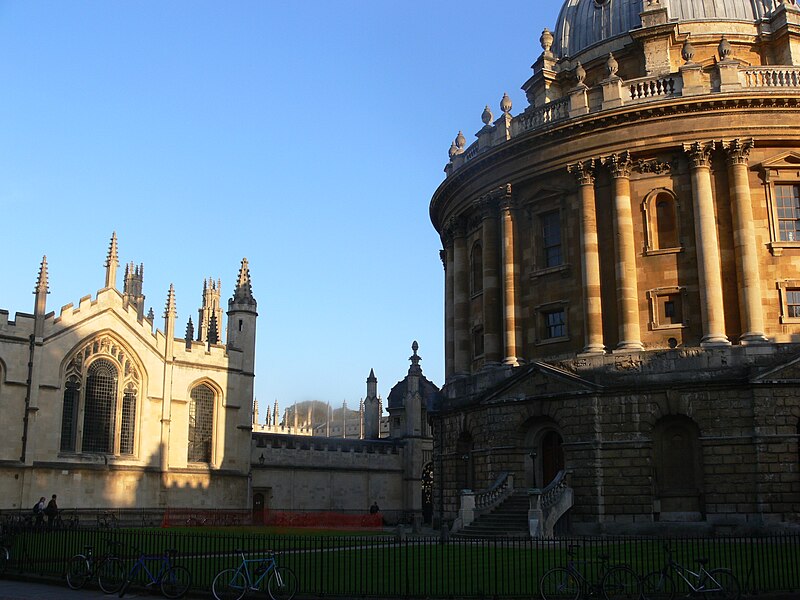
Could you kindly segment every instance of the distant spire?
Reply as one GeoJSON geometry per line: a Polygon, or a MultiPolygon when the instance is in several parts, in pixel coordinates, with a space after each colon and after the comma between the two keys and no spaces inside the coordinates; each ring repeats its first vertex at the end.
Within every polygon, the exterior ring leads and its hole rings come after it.
{"type": "Polygon", "coordinates": [[[114,288],[116,285],[116,272],[119,265],[118,252],[118,245],[116,233],[113,231],[105,264],[106,269],[105,288],[114,288]]]}
{"type": "Polygon", "coordinates": [[[259,418],[258,410],[258,405],[257,398],[254,398],[253,404],[252,417],[252,421],[253,425],[258,425],[258,416],[259,418]]]}
{"type": "Polygon", "coordinates": [[[277,397],[274,402],[273,419],[273,425],[277,426],[277,421],[279,413],[279,407],[277,397]]]}
{"type": "Polygon", "coordinates": [[[371,368],[367,381],[367,383],[373,382],[377,382],[377,379],[374,373],[374,369],[371,368]]]}
{"type": "Polygon", "coordinates": [[[177,316],[176,311],[175,295],[174,288],[173,284],[170,284],[167,301],[165,307],[164,318],[174,318],[177,316]]]}
{"type": "Polygon", "coordinates": [[[241,264],[236,284],[232,301],[239,304],[247,304],[255,306],[256,302],[252,294],[252,289],[248,262],[247,258],[243,258],[241,264]]]}
{"type": "Polygon", "coordinates": [[[38,274],[36,287],[33,294],[38,294],[42,293],[47,294],[49,293],[49,279],[48,274],[47,259],[45,254],[40,264],[40,268],[38,274]]]}

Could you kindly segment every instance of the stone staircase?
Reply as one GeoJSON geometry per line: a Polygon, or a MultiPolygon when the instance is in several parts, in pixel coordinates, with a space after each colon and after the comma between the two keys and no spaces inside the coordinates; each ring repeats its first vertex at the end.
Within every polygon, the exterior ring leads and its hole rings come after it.
{"type": "Polygon", "coordinates": [[[452,535],[456,537],[468,538],[472,537],[485,538],[508,537],[529,537],[528,511],[529,507],[529,498],[527,490],[516,490],[491,511],[479,516],[468,525],[452,535]]]}

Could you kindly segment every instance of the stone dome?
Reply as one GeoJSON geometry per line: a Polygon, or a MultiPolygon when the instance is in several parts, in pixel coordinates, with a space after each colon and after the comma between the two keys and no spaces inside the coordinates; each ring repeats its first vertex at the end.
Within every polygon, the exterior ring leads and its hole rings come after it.
{"type": "MultiPolygon", "coordinates": [[[[643,0],[566,0],[560,12],[557,22],[552,50],[556,57],[561,58],[576,55],[586,48],[603,41],[626,33],[641,26],[640,14],[643,9],[643,0]]],[[[767,17],[780,0],[661,0],[662,5],[667,6],[670,21],[737,21],[754,22],[767,17]]]]}

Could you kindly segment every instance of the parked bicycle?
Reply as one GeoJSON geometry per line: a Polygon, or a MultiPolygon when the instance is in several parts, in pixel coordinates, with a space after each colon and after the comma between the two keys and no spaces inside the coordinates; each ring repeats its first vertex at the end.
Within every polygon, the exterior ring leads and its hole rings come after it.
{"type": "Polygon", "coordinates": [[[597,598],[607,600],[639,600],[641,593],[641,579],[628,565],[617,565],[609,566],[607,555],[599,555],[599,561],[575,560],[575,550],[580,546],[570,545],[567,550],[568,558],[566,567],[558,567],[548,570],[541,578],[539,584],[540,593],[543,600],[577,600],[581,598],[597,598]],[[594,566],[599,567],[597,579],[592,581],[589,575],[584,573],[594,566]]]}
{"type": "Polygon", "coordinates": [[[84,554],[76,554],[69,560],[66,577],[68,585],[71,589],[77,590],[85,586],[87,582],[96,579],[101,590],[108,594],[117,593],[124,583],[126,572],[122,561],[119,557],[119,542],[109,542],[109,549],[106,554],[99,557],[95,557],[92,546],[86,546],[84,554]]]}
{"type": "Polygon", "coordinates": [[[10,564],[11,557],[10,550],[10,545],[6,537],[4,537],[0,546],[0,576],[4,575],[10,564]]]}
{"type": "Polygon", "coordinates": [[[166,598],[175,599],[183,597],[191,586],[191,573],[184,567],[174,565],[174,559],[177,552],[173,550],[167,550],[163,555],[150,555],[140,552],[136,561],[127,576],[119,592],[119,598],[123,597],[133,583],[139,577],[143,578],[145,587],[152,589],[158,586],[166,598]],[[148,562],[154,566],[153,571],[148,566],[148,562]]]}
{"type": "Polygon", "coordinates": [[[292,570],[286,567],[278,566],[276,555],[272,552],[268,552],[265,556],[251,559],[246,558],[244,550],[235,550],[241,557],[241,563],[238,568],[230,568],[220,571],[215,577],[212,584],[212,590],[214,597],[218,600],[241,600],[249,591],[266,592],[272,600],[291,600],[297,592],[298,586],[298,579],[292,570]]]}
{"type": "Polygon", "coordinates": [[[725,568],[706,569],[708,558],[698,558],[699,567],[696,572],[680,564],[674,560],[670,546],[665,543],[666,561],[661,570],[650,573],[643,578],[643,589],[642,596],[643,600],[670,600],[675,597],[676,587],[673,575],[683,580],[688,588],[688,596],[694,596],[707,594],[716,599],[725,600],[738,600],[741,595],[739,583],[732,570],[725,568]]]}

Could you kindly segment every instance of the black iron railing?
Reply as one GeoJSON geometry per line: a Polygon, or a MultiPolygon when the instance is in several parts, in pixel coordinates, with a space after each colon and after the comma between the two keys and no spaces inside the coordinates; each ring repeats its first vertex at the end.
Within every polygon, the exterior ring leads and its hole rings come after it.
{"type": "Polygon", "coordinates": [[[583,566],[583,574],[591,581],[600,555],[608,555],[610,563],[626,563],[642,576],[661,568],[665,559],[664,544],[668,543],[676,561],[693,568],[700,557],[708,558],[708,568],[725,567],[734,570],[744,593],[800,592],[800,535],[779,535],[764,537],[687,538],[559,538],[554,540],[504,539],[495,540],[453,539],[442,541],[439,537],[403,536],[384,534],[350,536],[341,534],[273,535],[251,528],[245,530],[193,529],[130,529],[81,528],[70,530],[13,532],[4,536],[12,558],[6,574],[23,573],[30,577],[63,578],[67,559],[90,545],[98,555],[113,547],[122,548],[121,556],[129,566],[140,552],[157,555],[171,548],[177,551],[176,563],[188,568],[193,574],[193,589],[208,590],[217,571],[238,565],[240,547],[253,557],[271,550],[277,552],[279,563],[294,570],[300,582],[300,598],[330,597],[527,598],[538,597],[538,580],[551,567],[566,565],[568,546],[577,545],[576,558],[583,566]]]}

